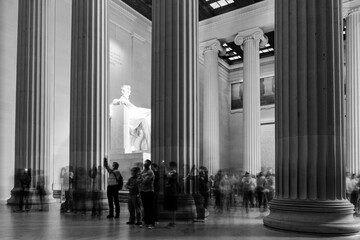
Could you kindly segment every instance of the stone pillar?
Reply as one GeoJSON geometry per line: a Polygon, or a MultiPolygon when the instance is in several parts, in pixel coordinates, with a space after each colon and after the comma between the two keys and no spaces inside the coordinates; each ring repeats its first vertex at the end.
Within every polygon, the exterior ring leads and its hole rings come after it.
{"type": "MultiPolygon", "coordinates": [[[[198,57],[198,1],[188,0],[159,0],[153,2],[152,43],[152,100],[151,104],[152,116],[151,152],[153,161],[159,164],[164,159],[166,164],[172,161],[177,162],[179,179],[182,194],[179,198],[179,210],[176,218],[188,219],[199,217],[199,210],[202,206],[198,201],[198,184],[191,171],[193,167],[198,168],[199,155],[198,96],[198,75],[197,71],[198,57]]],[[[163,190],[162,175],[160,189],[163,190]]],[[[162,205],[160,202],[160,216],[162,216],[161,209],[162,205]]]]}
{"type": "Polygon", "coordinates": [[[260,28],[256,28],[240,32],[235,38],[235,44],[240,45],[244,51],[243,72],[243,82],[244,86],[243,91],[243,103],[244,141],[243,170],[251,173],[252,174],[256,174],[261,171],[261,152],[260,139],[261,135],[260,108],[260,65],[259,48],[264,46],[269,41],[260,28]]]}
{"type": "Polygon", "coordinates": [[[202,43],[200,49],[204,57],[204,100],[203,113],[204,119],[203,124],[203,165],[208,168],[209,175],[215,175],[220,168],[220,159],[219,126],[219,100],[218,65],[218,57],[219,51],[223,51],[223,49],[220,42],[216,39],[202,43]]]}
{"type": "Polygon", "coordinates": [[[278,0],[275,5],[276,17],[276,69],[276,187],[276,195],[274,200],[270,202],[270,214],[264,218],[264,224],[268,227],[292,231],[329,234],[351,234],[359,232],[359,223],[354,221],[353,212],[353,206],[345,199],[345,163],[343,159],[343,125],[342,102],[343,87],[342,82],[342,31],[341,0],[296,0],[292,1],[278,0]]]}
{"type": "Polygon", "coordinates": [[[346,72],[346,104],[347,108],[346,115],[347,122],[346,127],[346,150],[347,170],[351,173],[359,174],[360,168],[360,128],[359,124],[360,120],[360,112],[359,108],[360,102],[360,45],[360,6],[349,11],[346,21],[347,28],[346,29],[346,72]]]}
{"type": "Polygon", "coordinates": [[[15,184],[11,197],[8,201],[9,204],[18,204],[21,191],[21,176],[26,168],[31,175],[30,197],[33,207],[40,203],[40,198],[35,196],[38,186],[43,186],[46,193],[43,203],[48,203],[53,201],[50,177],[51,172],[52,156],[50,152],[52,141],[51,132],[51,114],[53,86],[53,77],[49,75],[48,52],[48,29],[47,25],[49,10],[49,1],[45,0],[36,0],[32,1],[19,1],[18,28],[17,62],[16,91],[16,117],[15,148],[15,176],[14,180],[15,184]]]}
{"type": "Polygon", "coordinates": [[[72,2],[72,28],[71,51],[71,88],[70,111],[70,166],[74,168],[75,180],[73,185],[74,191],[75,210],[87,210],[95,206],[95,211],[107,206],[99,204],[100,200],[106,198],[105,190],[107,177],[103,168],[103,158],[107,154],[108,140],[108,46],[107,23],[107,12],[108,0],[99,1],[95,0],[77,0],[72,2]],[[97,174],[93,174],[91,179],[89,172],[97,168],[97,174]],[[96,200],[92,202],[89,200],[96,200]]]}

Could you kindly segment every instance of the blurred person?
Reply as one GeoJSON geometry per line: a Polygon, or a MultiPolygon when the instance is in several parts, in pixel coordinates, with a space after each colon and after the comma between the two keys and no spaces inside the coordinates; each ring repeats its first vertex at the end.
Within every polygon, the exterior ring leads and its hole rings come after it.
{"type": "Polygon", "coordinates": [[[75,206],[74,208],[75,212],[81,212],[82,214],[86,214],[86,195],[87,181],[87,177],[85,168],[81,167],[78,167],[75,171],[73,182],[74,190],[73,195],[75,206]]]}
{"type": "Polygon", "coordinates": [[[275,183],[274,178],[271,173],[268,172],[265,177],[264,192],[264,210],[268,207],[268,203],[273,199],[275,192],[275,183]]]}
{"type": "Polygon", "coordinates": [[[350,201],[354,206],[355,209],[357,205],[358,195],[359,195],[358,192],[359,192],[358,187],[359,180],[356,176],[356,174],[352,174],[351,176],[350,183],[349,185],[351,193],[350,196],[350,201]]]}
{"type": "Polygon", "coordinates": [[[263,204],[264,194],[264,190],[265,182],[266,180],[264,175],[263,172],[260,172],[257,177],[256,182],[256,186],[255,191],[257,198],[258,208],[262,208],[261,207],[263,204]]]}
{"type": "Polygon", "coordinates": [[[349,200],[350,202],[351,198],[351,194],[353,189],[352,188],[351,179],[350,172],[346,172],[346,196],[347,200],[349,200]]]}
{"type": "Polygon", "coordinates": [[[230,203],[230,206],[235,206],[237,202],[236,198],[237,194],[237,184],[238,180],[235,174],[236,173],[232,173],[232,175],[229,179],[231,188],[230,203]]]}
{"type": "Polygon", "coordinates": [[[144,213],[144,225],[140,225],[140,227],[144,227],[144,226],[149,229],[153,228],[155,224],[153,216],[154,205],[153,200],[154,202],[154,183],[155,177],[154,172],[150,169],[151,163],[150,159],[146,159],[144,163],[144,168],[139,177],[140,187],[140,192],[141,200],[143,205],[144,213]]]}
{"type": "Polygon", "coordinates": [[[102,169],[101,168],[101,166],[97,166],[94,164],[92,168],[89,169],[88,174],[91,180],[91,191],[92,209],[92,216],[100,216],[101,214],[101,206],[99,192],[100,186],[99,188],[98,181],[98,176],[99,176],[98,172],[98,168],[102,169]]]}
{"type": "Polygon", "coordinates": [[[220,185],[223,178],[224,177],[223,172],[222,170],[219,170],[215,176],[214,181],[214,190],[215,204],[215,208],[217,212],[222,212],[223,210],[223,200],[224,200],[222,196],[221,189],[220,185]]]}
{"type": "Polygon", "coordinates": [[[39,171],[36,184],[36,189],[39,199],[40,203],[40,207],[39,211],[43,211],[44,209],[44,199],[46,195],[45,186],[45,179],[44,172],[43,170],[39,170],[39,171]]]}
{"type": "Polygon", "coordinates": [[[230,209],[230,207],[231,183],[230,183],[228,175],[227,176],[226,172],[220,181],[220,190],[221,194],[222,202],[225,203],[226,210],[229,211],[230,209]]]}
{"type": "Polygon", "coordinates": [[[254,185],[255,185],[253,180],[249,172],[246,172],[245,175],[242,180],[243,190],[243,205],[247,213],[249,212],[249,208],[251,205],[252,198],[254,185]]]}
{"type": "Polygon", "coordinates": [[[206,167],[202,166],[200,166],[199,171],[199,191],[201,195],[203,198],[203,204],[204,208],[208,209],[209,197],[210,187],[208,175],[208,171],[206,167]]]}
{"type": "Polygon", "coordinates": [[[119,192],[118,183],[119,179],[122,178],[120,171],[118,170],[119,166],[120,165],[116,162],[112,162],[112,167],[111,169],[108,165],[108,160],[106,156],[104,159],[104,166],[108,172],[109,173],[108,177],[107,188],[107,193],[109,209],[109,215],[107,215],[107,218],[114,218],[118,219],[120,216],[120,206],[118,196],[119,192]],[[115,216],[114,213],[114,204],[115,206],[115,216]]]}
{"type": "Polygon", "coordinates": [[[159,171],[158,166],[156,163],[152,163],[151,168],[153,170],[155,178],[154,179],[154,199],[153,204],[154,202],[153,212],[153,216],[155,224],[157,224],[159,223],[158,210],[158,199],[160,188],[160,175],[159,171]]]}
{"type": "Polygon", "coordinates": [[[178,208],[177,200],[178,196],[178,181],[177,166],[176,162],[173,162],[173,161],[169,163],[169,167],[168,168],[163,160],[162,165],[163,165],[165,169],[164,180],[165,185],[164,188],[164,209],[165,211],[169,211],[169,215],[170,221],[168,225],[170,227],[171,227],[175,226],[176,218],[176,212],[178,208]]]}
{"type": "Polygon", "coordinates": [[[31,175],[31,169],[28,169],[26,167],[20,177],[21,190],[20,193],[19,210],[22,211],[30,211],[30,204],[31,206],[30,199],[30,190],[32,178],[31,175]]]}
{"type": "Polygon", "coordinates": [[[138,180],[140,172],[140,168],[134,166],[131,170],[131,176],[128,180],[125,186],[125,188],[129,190],[128,201],[129,221],[125,223],[130,225],[134,224],[137,225],[141,225],[141,208],[140,201],[139,182],[138,180]]]}

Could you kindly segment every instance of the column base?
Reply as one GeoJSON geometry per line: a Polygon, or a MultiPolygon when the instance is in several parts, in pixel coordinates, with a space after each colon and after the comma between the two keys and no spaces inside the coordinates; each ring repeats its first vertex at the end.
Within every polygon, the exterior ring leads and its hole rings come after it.
{"type": "Polygon", "coordinates": [[[360,222],[355,220],[353,215],[354,213],[354,208],[352,204],[346,200],[338,200],[318,201],[304,200],[274,199],[269,203],[270,207],[270,213],[263,221],[265,226],[272,228],[291,231],[331,235],[350,235],[358,233],[360,229],[360,222]]]}
{"type": "MultiPolygon", "coordinates": [[[[201,195],[200,194],[196,194],[192,195],[183,194],[178,196],[178,209],[176,212],[176,219],[179,220],[189,220],[204,219],[209,216],[209,212],[203,207],[203,200],[201,195]]],[[[164,197],[163,195],[159,195],[158,200],[158,215],[160,219],[169,219],[169,212],[164,210],[163,205],[164,207],[164,197]]]]}
{"type": "Polygon", "coordinates": [[[108,210],[108,204],[107,195],[106,191],[78,191],[74,190],[73,193],[73,200],[72,211],[79,212],[83,211],[81,212],[91,211],[95,213],[99,213],[104,210],[108,210]]]}
{"type": "MultiPolygon", "coordinates": [[[[37,189],[33,188],[31,188],[29,192],[28,199],[27,201],[24,199],[23,207],[27,208],[27,210],[39,210],[48,209],[48,204],[54,203],[57,201],[53,198],[52,193],[52,191],[46,190],[44,195],[39,196],[37,189]]],[[[21,188],[15,187],[15,188],[11,190],[11,195],[10,199],[7,200],[7,205],[13,206],[14,211],[15,210],[21,210],[23,209],[20,209],[20,200],[22,196],[23,192],[21,188]],[[19,209],[17,209],[16,205],[17,206],[19,206],[19,209]]]]}

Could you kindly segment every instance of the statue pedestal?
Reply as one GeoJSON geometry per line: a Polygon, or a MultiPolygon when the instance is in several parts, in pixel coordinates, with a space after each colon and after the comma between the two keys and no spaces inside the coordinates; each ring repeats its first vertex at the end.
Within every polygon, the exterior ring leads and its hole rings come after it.
{"type": "Polygon", "coordinates": [[[133,167],[138,167],[142,169],[143,160],[150,159],[151,155],[150,153],[141,152],[135,153],[121,153],[114,151],[115,152],[110,151],[110,157],[109,155],[110,164],[113,162],[118,162],[119,164],[119,169],[125,183],[131,177],[131,173],[130,169],[133,167]]]}
{"type": "Polygon", "coordinates": [[[130,113],[128,108],[122,104],[118,105],[112,105],[111,103],[110,108],[110,151],[109,158],[110,162],[115,162],[115,161],[119,163],[119,169],[122,175],[125,182],[130,178],[131,174],[130,169],[136,166],[142,168],[143,161],[146,159],[151,159],[151,154],[147,152],[135,151],[132,149],[134,148],[131,144],[131,137],[130,133],[131,129],[130,120],[130,113]]]}

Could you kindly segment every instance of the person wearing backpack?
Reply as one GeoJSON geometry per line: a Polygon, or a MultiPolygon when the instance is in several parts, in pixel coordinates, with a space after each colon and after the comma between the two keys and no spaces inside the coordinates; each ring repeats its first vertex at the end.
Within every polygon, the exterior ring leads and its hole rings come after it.
{"type": "Polygon", "coordinates": [[[116,161],[112,163],[112,168],[109,167],[107,158],[105,156],[104,161],[104,166],[107,170],[109,174],[108,179],[107,193],[109,208],[109,214],[106,218],[119,218],[120,216],[120,206],[118,196],[118,192],[122,187],[123,180],[119,170],[118,171],[119,165],[116,161]],[[114,214],[114,204],[115,206],[115,217],[114,214]]]}

